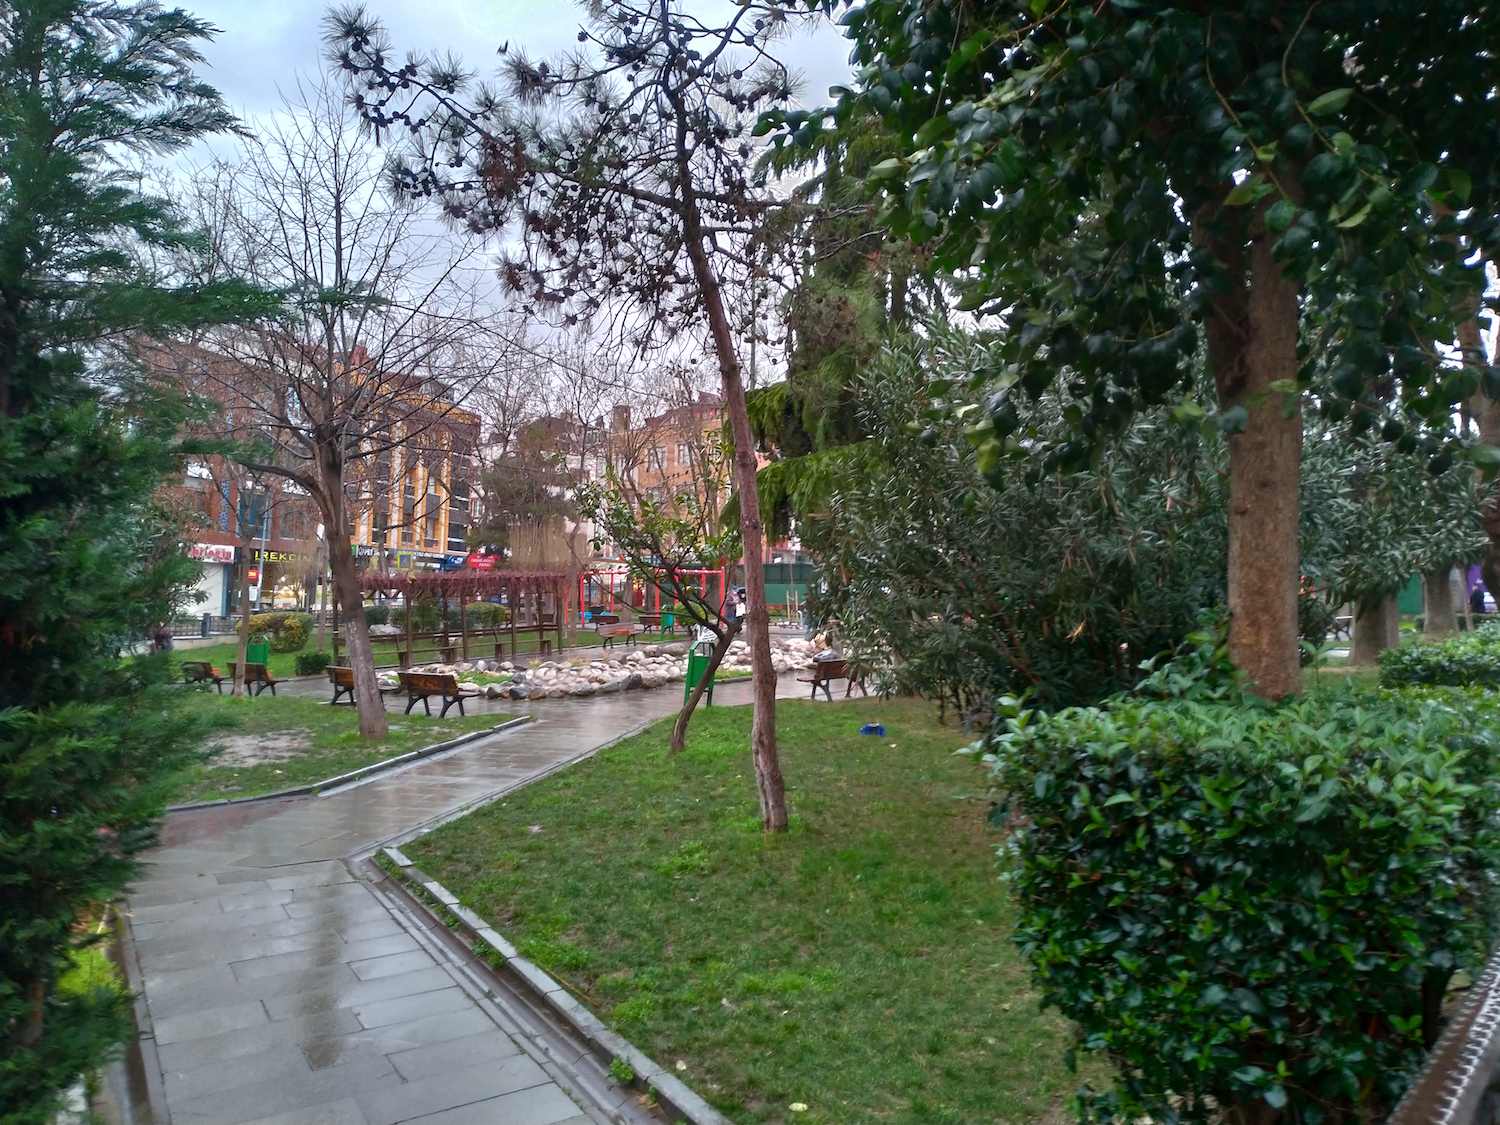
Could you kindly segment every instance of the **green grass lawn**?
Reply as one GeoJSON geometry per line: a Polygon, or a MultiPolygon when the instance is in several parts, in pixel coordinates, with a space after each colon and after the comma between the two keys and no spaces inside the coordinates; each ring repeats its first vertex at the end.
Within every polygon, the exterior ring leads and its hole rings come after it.
{"type": "Polygon", "coordinates": [[[935,708],[922,702],[867,700],[846,704],[778,703],[778,728],[792,818],[791,832],[771,837],[761,832],[748,746],[749,708],[720,706],[695,715],[686,752],[669,761],[665,723],[405,847],[413,859],[516,941],[523,952],[566,981],[600,1016],[668,1068],[684,1062],[680,1075],[737,1122],[893,1122],[930,1125],[1061,1120],[1078,1079],[1062,1065],[1070,1036],[1056,1013],[1040,1013],[1021,956],[1010,942],[1011,910],[996,870],[983,770],[951,752],[970,737],[937,723],[935,708]],[[869,720],[885,724],[883,740],[857,734],[869,720]]]}
{"type": "Polygon", "coordinates": [[[491,714],[463,717],[452,711],[445,720],[420,714],[390,716],[390,737],[377,743],[359,737],[355,708],[347,706],[334,707],[315,699],[265,696],[237,699],[209,691],[191,691],[188,706],[205,715],[215,728],[210,745],[231,741],[231,747],[191,770],[177,798],[181,802],[245,796],[311,783],[469,732],[492,727],[506,720],[506,716],[491,714]],[[228,760],[236,754],[277,758],[255,764],[228,760]]]}

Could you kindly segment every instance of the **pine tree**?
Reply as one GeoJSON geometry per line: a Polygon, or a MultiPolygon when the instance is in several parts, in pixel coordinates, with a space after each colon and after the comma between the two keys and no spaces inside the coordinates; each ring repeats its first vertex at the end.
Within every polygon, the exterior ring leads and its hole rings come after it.
{"type": "Polygon", "coordinates": [[[214,29],[182,13],[150,3],[121,4],[73,0],[13,0],[0,7],[0,1123],[46,1122],[63,1090],[128,1034],[128,998],[114,990],[75,995],[57,987],[72,954],[91,938],[82,922],[117,897],[152,835],[175,769],[191,756],[190,724],[170,703],[162,660],[120,661],[119,650],[169,614],[172,599],[193,571],[151,501],[165,474],[179,466],[178,436],[190,405],[140,373],[130,357],[133,339],[226,318],[242,305],[248,293],[232,283],[203,287],[157,275],[153,261],[181,261],[194,244],[166,202],[138,189],[140,161],[233,124],[215,92],[194,78],[198,44],[214,29]]]}

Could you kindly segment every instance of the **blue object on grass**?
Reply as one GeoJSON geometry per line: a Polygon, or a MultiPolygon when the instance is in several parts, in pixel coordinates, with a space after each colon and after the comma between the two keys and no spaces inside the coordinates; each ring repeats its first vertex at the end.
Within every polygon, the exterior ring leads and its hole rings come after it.
{"type": "Polygon", "coordinates": [[[883,725],[878,723],[868,723],[860,728],[860,733],[864,735],[869,735],[883,738],[886,733],[883,725]]]}

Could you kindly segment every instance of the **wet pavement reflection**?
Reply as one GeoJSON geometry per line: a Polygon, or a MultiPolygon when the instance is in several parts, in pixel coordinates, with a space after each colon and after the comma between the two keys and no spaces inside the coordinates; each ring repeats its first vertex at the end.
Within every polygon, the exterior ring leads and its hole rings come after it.
{"type": "MultiPolygon", "coordinates": [[[[167,1100],[174,1125],[324,1125],[464,1122],[551,1125],[658,1120],[618,1088],[589,1080],[554,1049],[539,1048],[543,1034],[486,1003],[455,957],[352,875],[344,859],[524,782],[654,719],[673,714],[681,701],[680,685],[569,701],[481,703],[485,711],[534,714],[537,720],[382,776],[316,797],[190,810],[170,816],[145,874],[132,888],[127,904],[167,1100]]],[[[721,704],[750,701],[747,682],[722,688],[721,704]]],[[[788,675],[777,685],[781,696],[802,695],[803,687],[788,675]]]]}

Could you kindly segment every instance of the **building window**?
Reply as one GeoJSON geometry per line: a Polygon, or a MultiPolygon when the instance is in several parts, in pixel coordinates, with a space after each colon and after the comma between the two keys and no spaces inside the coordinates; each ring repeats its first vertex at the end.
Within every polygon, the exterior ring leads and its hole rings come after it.
{"type": "Polygon", "coordinates": [[[287,505],[281,510],[280,523],[280,535],[283,539],[298,540],[307,540],[312,538],[312,525],[311,514],[306,508],[295,505],[287,505]]]}
{"type": "Polygon", "coordinates": [[[690,444],[685,443],[678,443],[676,447],[676,464],[680,467],[689,466],[692,462],[692,456],[690,444]]]}
{"type": "Polygon", "coordinates": [[[270,533],[269,519],[270,509],[267,496],[262,493],[249,492],[242,490],[239,494],[239,502],[237,515],[239,534],[252,538],[268,538],[270,533]]]}
{"type": "Polygon", "coordinates": [[[666,458],[666,451],[665,447],[653,447],[651,454],[651,468],[659,472],[665,468],[666,458]]]}

